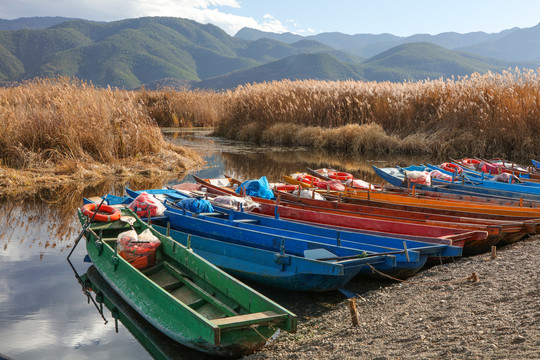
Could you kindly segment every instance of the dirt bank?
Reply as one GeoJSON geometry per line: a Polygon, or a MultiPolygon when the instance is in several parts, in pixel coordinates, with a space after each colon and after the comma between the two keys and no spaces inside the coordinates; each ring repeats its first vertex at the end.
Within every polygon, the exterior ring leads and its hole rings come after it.
{"type": "Polygon", "coordinates": [[[347,287],[362,296],[356,300],[361,323],[356,328],[352,326],[347,300],[343,297],[335,302],[330,299],[340,295],[326,295],[326,310],[322,311],[321,298],[315,297],[319,313],[310,311],[310,304],[300,297],[301,301],[290,299],[288,306],[299,314],[299,328],[297,334],[283,334],[274,342],[255,354],[249,355],[246,359],[493,359],[540,359],[540,235],[497,250],[497,259],[490,259],[490,253],[458,259],[454,262],[430,268],[403,283],[388,283],[356,280],[347,287]],[[441,284],[469,277],[474,272],[480,280],[476,283],[466,280],[450,284],[441,284]]]}

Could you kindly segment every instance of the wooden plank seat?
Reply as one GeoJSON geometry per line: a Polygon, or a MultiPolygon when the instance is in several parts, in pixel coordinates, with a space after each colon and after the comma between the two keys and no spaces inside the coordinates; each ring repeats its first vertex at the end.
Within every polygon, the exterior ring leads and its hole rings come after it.
{"type": "Polygon", "coordinates": [[[278,314],[272,311],[265,311],[256,313],[233,316],[216,319],[211,320],[213,323],[221,328],[234,328],[250,326],[250,325],[255,324],[278,321],[285,318],[285,314],[278,314]]]}

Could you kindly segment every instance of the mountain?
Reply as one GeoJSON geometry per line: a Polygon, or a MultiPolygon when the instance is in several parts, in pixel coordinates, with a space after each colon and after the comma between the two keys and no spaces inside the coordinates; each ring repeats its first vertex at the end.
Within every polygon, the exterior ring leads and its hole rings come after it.
{"type": "Polygon", "coordinates": [[[452,51],[431,43],[414,43],[400,45],[390,49],[367,60],[357,67],[358,71],[362,73],[365,78],[376,81],[395,81],[418,80],[430,78],[447,78],[468,75],[474,72],[500,71],[506,68],[507,63],[499,60],[483,58],[474,55],[452,51]]]}
{"type": "Polygon", "coordinates": [[[405,38],[389,34],[365,34],[349,35],[338,33],[327,33],[306,37],[293,34],[273,34],[251,29],[243,29],[233,37],[214,25],[202,24],[186,19],[167,17],[147,17],[110,22],[97,22],[77,19],[55,18],[33,18],[10,20],[12,26],[38,27],[56,23],[43,29],[25,29],[0,31],[0,84],[7,84],[38,76],[74,76],[100,86],[113,86],[130,89],[146,85],[150,88],[162,86],[184,87],[189,83],[192,87],[219,89],[231,88],[246,83],[286,79],[357,80],[399,81],[467,75],[473,72],[499,71],[514,66],[534,68],[539,66],[540,53],[538,45],[540,26],[528,29],[511,29],[495,34],[480,33],[424,35],[420,34],[405,38]],[[502,57],[510,51],[514,54],[509,62],[502,57]],[[477,54],[482,51],[493,58],[477,54]],[[450,50],[455,45],[460,51],[450,50]],[[371,54],[368,58],[360,54],[371,54]]]}
{"type": "Polygon", "coordinates": [[[509,61],[540,60],[540,23],[534,27],[523,29],[518,29],[500,38],[471,45],[459,48],[459,50],[475,53],[483,56],[503,59],[509,61]]]}
{"type": "Polygon", "coordinates": [[[0,32],[0,59],[7,59],[0,68],[0,79],[19,80],[35,76],[67,75],[89,80],[95,84],[104,86],[109,85],[130,88],[161,78],[174,78],[186,80],[199,80],[260,64],[255,60],[238,56],[236,50],[247,47],[248,41],[233,38],[214,25],[203,25],[190,20],[175,18],[139,18],[105,23],[101,23],[81,20],[67,21],[43,30],[24,30],[0,32]]]}
{"type": "MultiPolygon", "coordinates": [[[[491,42],[498,41],[508,36],[514,32],[520,30],[519,28],[513,28],[496,33],[474,32],[462,34],[454,32],[446,32],[435,35],[423,34],[418,34],[406,37],[401,37],[390,34],[360,34],[350,35],[337,32],[330,32],[322,33],[305,37],[305,39],[313,40],[342,51],[350,53],[357,56],[370,57],[397,46],[408,43],[429,42],[448,49],[458,49],[473,52],[485,56],[493,56],[487,53],[475,52],[473,45],[491,42]],[[472,47],[466,50],[465,47],[472,47]]],[[[234,37],[251,40],[257,40],[263,38],[269,38],[288,43],[298,41],[303,38],[301,36],[288,33],[282,34],[278,34],[260,31],[255,29],[243,28],[234,37]]],[[[533,60],[533,58],[515,58],[510,60],[533,60]]]]}
{"type": "MultiPolygon", "coordinates": [[[[455,77],[469,75],[475,72],[484,73],[488,71],[499,72],[509,67],[509,63],[501,60],[481,57],[473,54],[449,50],[430,43],[412,43],[398,46],[366,60],[359,64],[343,63],[329,53],[304,54],[291,56],[281,60],[198,82],[193,82],[191,87],[205,89],[231,89],[245,83],[278,81],[283,79],[352,80],[379,81],[391,81],[396,82],[455,77]]],[[[537,67],[540,63],[529,63],[530,67],[537,67]]]]}
{"type": "Polygon", "coordinates": [[[318,53],[314,54],[306,54],[294,55],[274,62],[243,70],[237,71],[227,75],[206,80],[193,84],[194,87],[204,89],[230,89],[246,83],[256,83],[276,81],[285,79],[296,80],[310,79],[323,80],[364,80],[351,66],[340,62],[334,57],[326,53],[318,53]]]}
{"type": "Polygon", "coordinates": [[[72,18],[60,17],[28,17],[20,18],[12,20],[0,19],[0,30],[6,30],[13,31],[11,30],[32,29],[45,29],[63,22],[74,20],[76,19],[72,18]]]}
{"type": "Polygon", "coordinates": [[[289,32],[283,33],[279,33],[267,32],[255,29],[244,27],[238,31],[235,35],[235,37],[251,41],[262,39],[270,39],[275,40],[289,44],[305,39],[301,35],[293,34],[289,32]]]}

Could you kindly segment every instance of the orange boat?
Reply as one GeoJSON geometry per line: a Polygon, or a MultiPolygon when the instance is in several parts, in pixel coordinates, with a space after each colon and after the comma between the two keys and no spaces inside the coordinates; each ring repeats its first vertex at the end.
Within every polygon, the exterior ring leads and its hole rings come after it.
{"type": "MultiPolygon", "coordinates": [[[[321,191],[320,193],[326,196],[340,201],[353,202],[357,199],[391,204],[404,205],[409,205],[433,209],[453,210],[469,212],[471,211],[484,214],[507,216],[511,216],[517,218],[527,219],[540,218],[540,208],[530,208],[492,204],[488,204],[477,202],[466,201],[438,198],[420,198],[413,196],[409,196],[406,194],[400,194],[377,191],[370,191],[352,190],[352,191],[347,190],[342,192],[321,191]]],[[[283,176],[284,180],[288,183],[302,186],[299,182],[289,176],[283,176]]]]}

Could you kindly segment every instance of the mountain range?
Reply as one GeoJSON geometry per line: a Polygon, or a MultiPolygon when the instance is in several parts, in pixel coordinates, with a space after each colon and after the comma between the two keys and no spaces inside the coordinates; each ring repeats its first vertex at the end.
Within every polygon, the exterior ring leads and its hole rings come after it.
{"type": "Polygon", "coordinates": [[[244,28],[232,37],[218,27],[181,18],[151,17],[102,22],[56,17],[37,17],[12,20],[0,20],[0,81],[7,84],[39,76],[74,76],[100,86],[114,86],[129,89],[145,87],[173,86],[221,90],[248,83],[288,79],[391,81],[411,81],[433,78],[469,75],[474,72],[498,72],[511,67],[536,68],[540,66],[540,25],[525,29],[515,28],[492,34],[477,32],[464,34],[448,33],[402,37],[389,34],[360,34],[324,33],[305,37],[289,33],[279,34],[244,28]]]}

